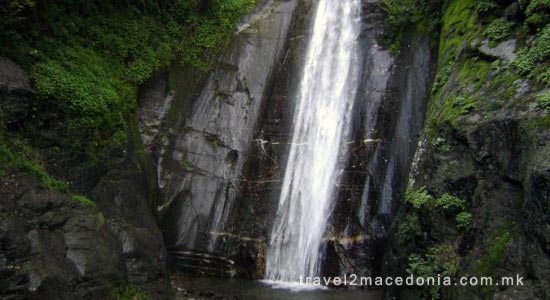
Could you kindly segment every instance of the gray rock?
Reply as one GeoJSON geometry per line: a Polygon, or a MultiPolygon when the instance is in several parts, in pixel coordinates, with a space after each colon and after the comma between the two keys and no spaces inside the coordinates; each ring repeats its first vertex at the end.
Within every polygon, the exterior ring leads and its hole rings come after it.
{"type": "Polygon", "coordinates": [[[516,46],[517,41],[514,39],[507,40],[500,43],[492,49],[489,45],[489,40],[487,39],[482,42],[482,43],[478,50],[485,55],[496,58],[501,59],[506,62],[509,63],[515,60],[516,56],[517,56],[516,52],[517,44],[516,46]]]}

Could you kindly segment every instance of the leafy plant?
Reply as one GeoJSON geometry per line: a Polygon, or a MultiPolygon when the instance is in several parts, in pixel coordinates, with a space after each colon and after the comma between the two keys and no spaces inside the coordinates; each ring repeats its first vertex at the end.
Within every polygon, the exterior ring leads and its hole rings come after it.
{"type": "Polygon", "coordinates": [[[442,208],[444,209],[457,210],[461,210],[465,209],[465,204],[463,200],[457,197],[447,194],[443,195],[437,199],[437,205],[442,208]]]}
{"type": "Polygon", "coordinates": [[[550,25],[547,25],[532,43],[532,45],[519,51],[518,55],[516,59],[513,64],[518,70],[521,74],[526,75],[530,74],[534,70],[536,65],[541,63],[550,58],[550,47],[547,46],[550,45],[550,25]]]}
{"type": "Polygon", "coordinates": [[[110,295],[109,300],[146,300],[150,299],[150,295],[146,291],[139,287],[134,285],[127,285],[129,286],[119,287],[112,290],[110,295]]]}
{"type": "Polygon", "coordinates": [[[416,214],[408,214],[402,222],[399,223],[397,235],[400,243],[403,244],[412,241],[417,237],[422,236],[422,232],[421,228],[420,223],[416,214]]]}
{"type": "Polygon", "coordinates": [[[550,108],[550,92],[546,92],[537,96],[535,99],[536,107],[539,110],[549,110],[550,108]]]}
{"type": "Polygon", "coordinates": [[[478,1],[476,10],[477,10],[478,13],[482,15],[485,15],[493,11],[499,7],[498,4],[491,0],[480,0],[482,1],[478,1]]]}
{"type": "MultiPolygon", "coordinates": [[[[422,277],[424,278],[435,277],[439,274],[443,276],[454,276],[458,269],[458,257],[452,246],[443,243],[429,248],[422,254],[413,253],[408,258],[408,265],[406,271],[410,274],[416,277],[422,277]]],[[[440,286],[436,285],[425,285],[420,288],[429,294],[430,298],[433,300],[439,299],[439,294],[440,286]]]]}
{"type": "Polygon", "coordinates": [[[432,86],[432,94],[435,94],[438,90],[439,92],[440,88],[444,86],[447,82],[451,73],[453,67],[454,67],[455,63],[452,61],[442,66],[439,70],[432,86]]]}
{"type": "Polygon", "coordinates": [[[529,17],[537,13],[541,13],[546,12],[546,13],[550,12],[550,0],[530,0],[529,4],[525,10],[525,15],[529,17]]]}
{"type": "Polygon", "coordinates": [[[158,1],[144,0],[115,1],[79,0],[47,3],[28,0],[11,0],[0,5],[0,10],[12,16],[10,23],[0,22],[0,44],[11,46],[0,49],[0,54],[15,60],[27,70],[35,86],[38,97],[37,111],[47,111],[49,114],[38,114],[39,122],[27,126],[35,128],[45,126],[58,133],[57,146],[75,156],[95,157],[99,154],[108,155],[113,146],[123,145],[126,141],[125,131],[129,130],[125,120],[135,111],[137,87],[160,68],[181,57],[184,62],[195,66],[203,64],[202,53],[220,46],[229,36],[242,14],[254,8],[255,0],[213,0],[209,1],[191,0],[158,1]]]}
{"type": "Polygon", "coordinates": [[[180,160],[180,164],[183,169],[187,172],[192,172],[194,169],[193,165],[188,161],[184,158],[185,159],[180,160]]]}
{"type": "Polygon", "coordinates": [[[473,217],[471,213],[465,212],[463,211],[458,214],[455,219],[457,224],[457,228],[463,230],[468,229],[471,224],[473,217]]]}
{"type": "Polygon", "coordinates": [[[487,38],[493,41],[500,41],[506,38],[510,35],[511,30],[513,26],[513,23],[509,21],[505,18],[498,18],[488,25],[484,33],[487,38]]]}
{"type": "Polygon", "coordinates": [[[406,192],[405,197],[406,201],[410,203],[414,208],[418,209],[426,205],[432,206],[434,199],[427,191],[425,187],[422,187],[418,189],[408,189],[406,192]]]}

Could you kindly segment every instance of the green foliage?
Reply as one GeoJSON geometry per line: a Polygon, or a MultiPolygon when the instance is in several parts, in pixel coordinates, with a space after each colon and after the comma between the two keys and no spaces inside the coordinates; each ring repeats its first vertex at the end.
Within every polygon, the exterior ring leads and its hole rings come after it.
{"type": "Polygon", "coordinates": [[[448,194],[445,194],[438,198],[437,199],[437,203],[438,207],[440,207],[444,209],[453,210],[461,210],[465,209],[465,205],[464,200],[463,200],[459,198],[448,194]]]}
{"type": "Polygon", "coordinates": [[[96,151],[105,145],[102,141],[108,141],[124,128],[123,114],[127,113],[133,106],[130,88],[121,78],[117,78],[115,71],[116,64],[112,64],[96,52],[82,48],[66,48],[62,50],[66,60],[54,60],[50,59],[42,61],[35,65],[31,74],[39,97],[46,99],[55,98],[65,119],[60,125],[66,128],[70,144],[66,147],[80,151],[84,145],[86,150],[96,151]]]}
{"type": "Polygon", "coordinates": [[[102,212],[98,212],[96,218],[97,221],[96,230],[100,230],[105,224],[106,220],[105,221],[105,217],[102,212]]]}
{"type": "Polygon", "coordinates": [[[456,126],[458,116],[459,117],[465,115],[471,112],[476,109],[478,100],[473,97],[469,97],[457,96],[446,99],[442,107],[435,116],[436,120],[436,125],[445,122],[449,122],[452,126],[456,126]]]}
{"type": "Polygon", "coordinates": [[[493,41],[500,41],[510,36],[511,30],[513,26],[513,23],[509,21],[505,18],[498,18],[488,25],[485,31],[484,30],[484,35],[489,39],[493,41]]]}
{"type": "Polygon", "coordinates": [[[33,0],[8,0],[0,2],[0,14],[3,18],[0,18],[0,24],[5,25],[5,24],[9,25],[21,19],[24,11],[33,7],[37,2],[33,0]]]}
{"type": "Polygon", "coordinates": [[[398,236],[405,240],[410,240],[419,235],[420,227],[416,213],[422,213],[429,216],[440,213],[452,214],[455,218],[457,228],[462,230],[468,228],[472,220],[473,216],[466,211],[467,207],[465,201],[455,196],[445,193],[440,197],[436,198],[429,194],[425,187],[423,187],[416,189],[408,189],[405,194],[406,201],[411,204],[414,209],[413,214],[409,215],[406,220],[400,223],[398,229],[398,236]]]}
{"type": "Polygon", "coordinates": [[[525,10],[525,14],[528,18],[537,14],[541,14],[546,13],[546,14],[550,13],[550,0],[533,0],[529,2],[529,4],[525,10]]]}
{"type": "Polygon", "coordinates": [[[73,195],[71,199],[82,204],[86,206],[88,206],[95,207],[96,205],[93,201],[86,197],[81,195],[73,195]]]}
{"type": "Polygon", "coordinates": [[[490,13],[499,8],[498,4],[491,0],[480,0],[482,1],[478,1],[477,5],[476,10],[480,15],[486,15],[490,13]]]}
{"type": "Polygon", "coordinates": [[[181,159],[180,162],[180,166],[187,172],[192,172],[194,169],[193,165],[188,161],[185,159],[181,159]]]}
{"type": "MultiPolygon", "coordinates": [[[[413,253],[408,258],[408,266],[406,271],[416,277],[421,277],[425,278],[432,277],[436,277],[438,273],[444,276],[453,276],[456,274],[458,267],[458,256],[451,245],[441,244],[428,249],[422,254],[413,253]]],[[[426,286],[428,285],[420,287],[434,300],[439,298],[439,292],[440,286],[436,285],[426,286]]]]}
{"type": "Polygon", "coordinates": [[[433,206],[434,198],[427,191],[425,187],[422,187],[418,189],[408,189],[405,194],[405,198],[407,202],[411,204],[414,208],[418,209],[426,205],[429,206],[433,206]]]}
{"type": "Polygon", "coordinates": [[[408,243],[412,241],[416,238],[422,236],[422,232],[421,228],[420,223],[416,214],[409,214],[399,223],[398,228],[397,237],[400,244],[404,244],[408,243]]]}
{"type": "Polygon", "coordinates": [[[550,69],[545,71],[544,71],[538,75],[537,74],[536,81],[539,83],[543,85],[550,86],[550,69]]]}
{"type": "Polygon", "coordinates": [[[388,27],[388,34],[384,40],[384,45],[385,43],[393,54],[398,54],[401,41],[405,35],[412,30],[427,34],[432,34],[436,32],[436,29],[439,24],[439,14],[442,1],[436,0],[382,0],[381,7],[385,12],[385,23],[388,27]]]}
{"type": "Polygon", "coordinates": [[[210,9],[210,13],[202,16],[194,15],[190,16],[190,21],[195,29],[192,36],[184,42],[182,59],[183,63],[190,64],[203,70],[208,68],[209,64],[202,59],[201,56],[205,49],[212,49],[217,47],[227,39],[235,25],[238,23],[242,14],[250,11],[255,5],[256,0],[233,0],[229,1],[219,0],[213,0],[210,9]]]}
{"type": "Polygon", "coordinates": [[[66,183],[51,177],[38,162],[32,161],[24,155],[29,152],[26,147],[22,146],[16,147],[15,152],[8,144],[3,141],[4,137],[0,136],[0,168],[12,168],[29,174],[37,178],[50,190],[64,193],[68,192],[68,187],[66,183]]]}
{"type": "MultiPolygon", "coordinates": [[[[429,254],[424,257],[417,254],[411,254],[408,259],[408,266],[406,270],[408,273],[413,275],[416,277],[422,277],[424,278],[436,276],[435,274],[438,274],[439,267],[435,264],[433,256],[429,254]]],[[[419,288],[426,291],[431,299],[434,300],[439,299],[439,286],[431,285],[433,286],[423,286],[419,288]]]]}
{"type": "Polygon", "coordinates": [[[450,61],[455,61],[466,45],[468,45],[472,39],[476,38],[480,29],[478,22],[477,5],[480,2],[472,0],[464,0],[462,1],[450,1],[448,4],[443,15],[440,41],[439,46],[439,61],[446,63],[450,61]]]}
{"type": "Polygon", "coordinates": [[[452,61],[442,66],[439,70],[432,86],[432,94],[434,94],[438,91],[446,84],[448,80],[452,70],[455,65],[456,64],[452,61]]]}
{"type": "Polygon", "coordinates": [[[456,225],[458,229],[464,230],[469,228],[473,219],[472,213],[464,212],[465,211],[458,213],[455,219],[457,225],[456,225]]]}
{"type": "Polygon", "coordinates": [[[543,67],[542,63],[546,61],[550,58],[550,47],[547,45],[550,45],[550,25],[547,25],[537,36],[530,46],[520,50],[516,59],[513,64],[518,70],[521,74],[526,75],[533,74],[537,66],[543,67]]]}
{"type": "Polygon", "coordinates": [[[536,107],[539,110],[550,110],[550,92],[546,92],[544,93],[539,95],[535,97],[536,107]]]}
{"type": "Polygon", "coordinates": [[[179,55],[184,62],[197,66],[204,65],[201,55],[205,50],[217,48],[227,39],[242,14],[252,9],[256,0],[173,0],[163,1],[141,0],[115,1],[79,0],[50,2],[18,1],[12,0],[0,5],[0,10],[11,16],[9,23],[0,22],[0,44],[11,46],[0,49],[0,55],[5,55],[22,65],[30,75],[38,95],[37,111],[48,111],[39,116],[40,121],[27,127],[46,126],[57,133],[63,133],[56,142],[67,153],[94,157],[102,151],[106,156],[111,148],[125,143],[127,127],[126,120],[136,108],[135,98],[138,85],[144,82],[153,72],[175,60],[179,55]]]}
{"type": "Polygon", "coordinates": [[[146,291],[139,287],[134,285],[129,285],[124,287],[119,287],[112,290],[110,294],[109,300],[146,300],[150,299],[150,295],[146,291]]]}
{"type": "Polygon", "coordinates": [[[513,224],[508,224],[500,228],[485,241],[486,248],[484,257],[479,263],[479,274],[487,276],[492,276],[496,267],[501,263],[505,253],[506,246],[512,238],[512,233],[514,226],[513,224]]]}

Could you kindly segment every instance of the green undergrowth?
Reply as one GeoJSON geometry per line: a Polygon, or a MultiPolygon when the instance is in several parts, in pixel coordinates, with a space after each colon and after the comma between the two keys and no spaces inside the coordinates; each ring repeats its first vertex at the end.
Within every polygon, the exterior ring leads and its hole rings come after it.
{"type": "Polygon", "coordinates": [[[385,14],[385,23],[387,31],[382,41],[385,46],[394,54],[398,54],[402,45],[403,39],[413,32],[423,34],[434,39],[438,37],[439,15],[441,9],[442,1],[436,0],[382,0],[381,7],[385,14]]]}
{"type": "Polygon", "coordinates": [[[133,285],[129,285],[127,286],[117,287],[112,289],[108,300],[150,300],[150,294],[146,291],[140,287],[133,285]]]}
{"type": "MultiPolygon", "coordinates": [[[[458,268],[458,256],[454,248],[450,245],[446,243],[442,243],[431,247],[420,253],[413,253],[408,258],[406,272],[417,277],[428,278],[436,276],[436,274],[440,274],[441,276],[452,277],[456,275],[458,268]]],[[[421,286],[420,288],[426,295],[426,299],[436,300],[440,298],[439,294],[440,286],[437,285],[421,286]]]]}
{"type": "Polygon", "coordinates": [[[202,54],[221,46],[226,41],[242,14],[251,10],[255,4],[255,0],[219,0],[203,1],[197,0],[181,1],[177,0],[155,1],[150,0],[108,1],[34,1],[30,0],[20,1],[11,0],[0,4],[0,9],[5,17],[0,22],[0,44],[9,46],[0,48],[0,55],[7,56],[21,65],[28,73],[35,87],[36,97],[35,110],[40,112],[38,118],[23,121],[32,134],[32,138],[39,141],[43,137],[35,135],[37,127],[55,131],[59,138],[55,142],[63,151],[93,157],[124,144],[127,140],[125,119],[133,114],[136,108],[136,95],[138,87],[157,70],[171,63],[179,57],[182,63],[208,69],[209,57],[202,54]]]}
{"type": "Polygon", "coordinates": [[[546,25],[535,37],[533,41],[530,44],[519,51],[517,59],[513,63],[520,73],[534,79],[540,83],[546,85],[550,85],[550,73],[548,70],[550,67],[550,46],[550,25],[546,25]]]}
{"type": "MultiPolygon", "coordinates": [[[[25,142],[14,138],[6,142],[7,139],[0,133],[0,178],[12,171],[18,171],[37,178],[48,190],[61,193],[71,194],[71,191],[68,185],[63,181],[55,178],[48,173],[43,166],[42,160],[35,150],[34,150],[25,142]]],[[[86,206],[95,207],[95,203],[86,197],[81,195],[72,194],[71,199],[86,206]]]]}
{"type": "Polygon", "coordinates": [[[67,184],[50,176],[44,169],[39,161],[39,158],[33,150],[25,143],[14,139],[10,141],[12,145],[8,144],[3,134],[0,134],[0,170],[6,173],[7,169],[13,169],[32,175],[38,179],[50,190],[65,193],[69,191],[67,184]]]}
{"type": "Polygon", "coordinates": [[[478,21],[477,7],[478,1],[468,0],[462,1],[450,1],[443,13],[439,46],[439,65],[445,65],[451,61],[456,60],[458,56],[467,44],[471,42],[472,39],[479,35],[480,27],[478,21]]]}
{"type": "MultiPolygon", "coordinates": [[[[434,235],[434,231],[448,228],[453,231],[463,234],[468,231],[473,220],[472,214],[469,212],[465,201],[448,193],[435,198],[424,186],[419,188],[409,188],[405,195],[405,200],[410,206],[405,216],[399,219],[397,229],[397,239],[400,246],[414,245],[415,246],[404,253],[409,254],[406,258],[406,273],[426,278],[439,274],[443,276],[453,277],[457,275],[459,258],[452,239],[447,240],[448,234],[434,235]],[[435,230],[435,226],[441,227],[435,230]],[[436,238],[438,236],[444,239],[436,238]]],[[[439,299],[441,287],[436,285],[418,287],[428,299],[439,299]]]]}

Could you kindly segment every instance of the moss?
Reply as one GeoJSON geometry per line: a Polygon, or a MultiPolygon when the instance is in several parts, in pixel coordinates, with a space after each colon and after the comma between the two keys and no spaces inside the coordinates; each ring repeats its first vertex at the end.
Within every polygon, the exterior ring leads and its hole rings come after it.
{"type": "Polygon", "coordinates": [[[491,69],[491,64],[485,61],[469,59],[460,64],[461,68],[456,79],[462,86],[466,86],[472,84],[476,90],[480,89],[487,79],[489,73],[491,69]]]}
{"type": "Polygon", "coordinates": [[[180,161],[180,166],[187,172],[192,172],[194,169],[193,165],[188,161],[184,158],[181,160],[180,161]]]}
{"type": "Polygon", "coordinates": [[[478,1],[468,0],[463,1],[451,1],[445,10],[443,16],[439,52],[439,58],[441,62],[446,63],[455,59],[465,46],[475,37],[480,30],[477,20],[476,5],[478,1]]]}
{"type": "Polygon", "coordinates": [[[432,95],[437,93],[447,82],[455,64],[455,62],[451,61],[441,67],[438,72],[432,86],[432,95]]]}
{"type": "Polygon", "coordinates": [[[540,130],[545,130],[550,129],[550,115],[546,114],[548,115],[537,117],[533,117],[529,119],[526,125],[527,130],[533,132],[531,131],[540,130]]]}
{"type": "Polygon", "coordinates": [[[81,195],[73,195],[71,199],[82,204],[86,206],[95,207],[96,205],[93,201],[86,197],[81,195]]]}
{"type": "MultiPolygon", "coordinates": [[[[24,172],[35,177],[41,181],[49,190],[58,192],[67,193],[69,189],[66,183],[50,176],[44,169],[39,162],[39,159],[30,155],[31,154],[35,154],[25,145],[20,144],[16,145],[9,145],[2,140],[4,139],[0,134],[0,169],[12,168],[22,172],[24,172]]],[[[12,144],[17,141],[11,140],[12,144]]]]}
{"type": "Polygon", "coordinates": [[[469,97],[458,96],[456,97],[452,97],[445,100],[445,103],[440,110],[438,116],[438,120],[439,124],[445,123],[449,123],[451,126],[456,127],[458,126],[457,119],[461,116],[465,115],[471,112],[476,109],[478,101],[477,98],[469,97]]]}
{"type": "Polygon", "coordinates": [[[100,230],[105,224],[105,218],[103,214],[104,213],[98,212],[96,218],[97,221],[96,230],[100,230]]]}
{"type": "Polygon", "coordinates": [[[485,243],[485,253],[484,257],[479,261],[478,275],[485,275],[490,276],[495,274],[495,270],[502,261],[504,257],[507,243],[508,244],[513,237],[512,233],[514,229],[514,224],[510,223],[496,230],[495,233],[489,236],[485,243]]]}

